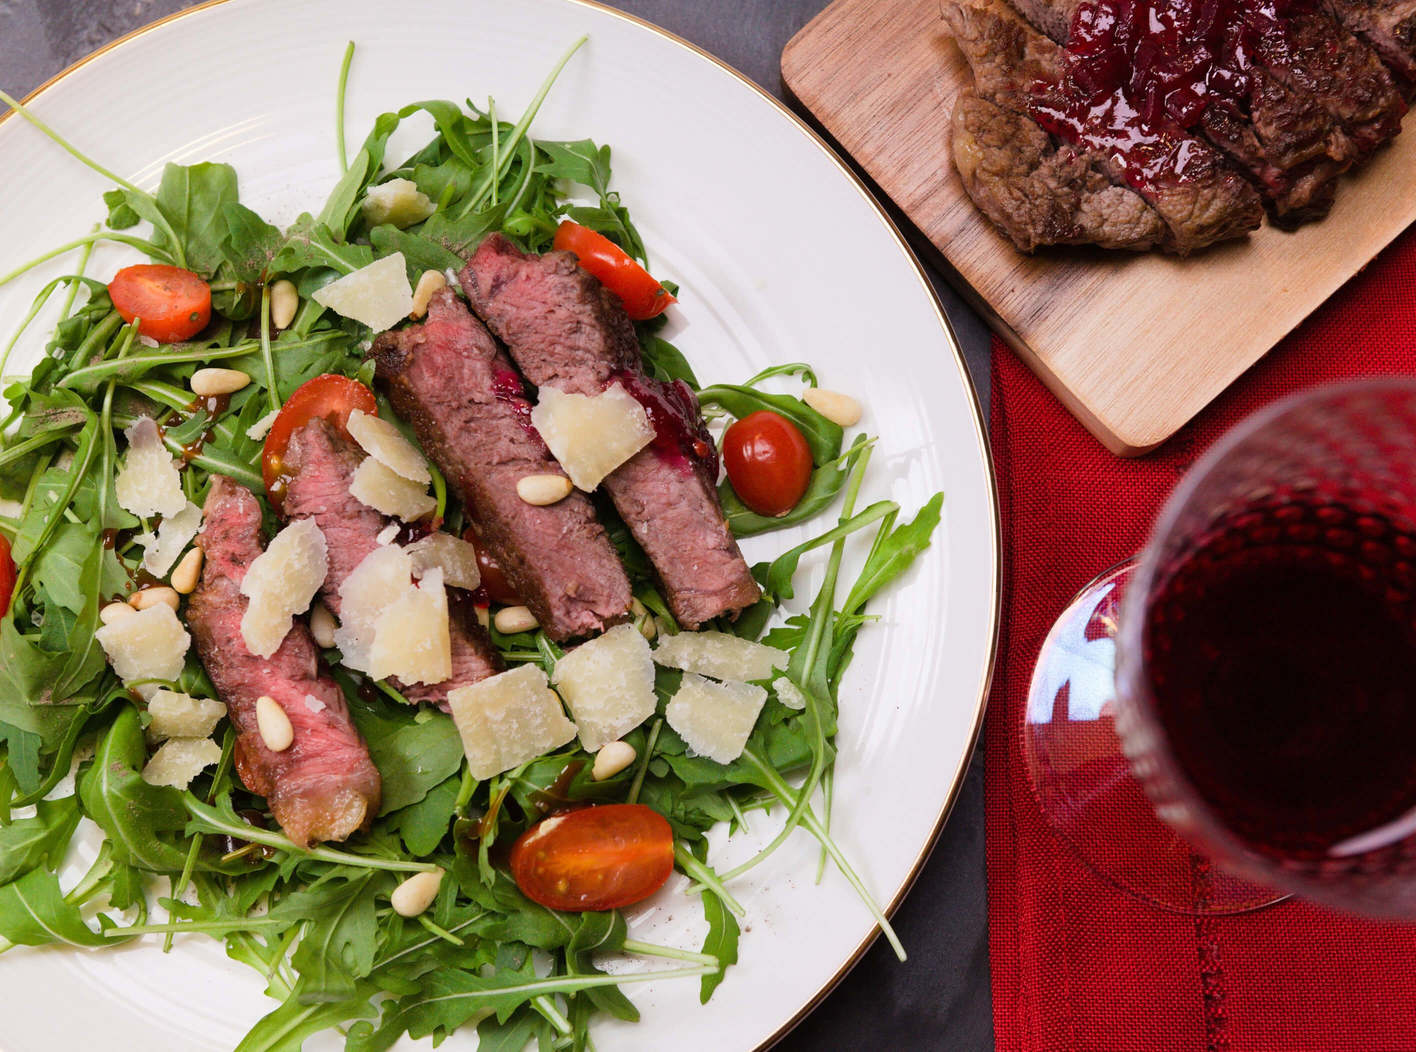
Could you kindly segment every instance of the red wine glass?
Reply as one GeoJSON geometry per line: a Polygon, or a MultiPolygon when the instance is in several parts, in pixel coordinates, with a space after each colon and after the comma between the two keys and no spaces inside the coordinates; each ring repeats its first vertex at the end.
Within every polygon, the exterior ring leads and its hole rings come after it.
{"type": "Polygon", "coordinates": [[[1043,643],[1030,687],[1022,741],[1034,792],[1049,823],[1102,878],[1164,909],[1191,914],[1235,913],[1259,908],[1294,893],[1344,909],[1392,917],[1416,917],[1416,583],[1416,380],[1364,381],[1315,389],[1271,406],[1235,426],[1194,466],[1167,502],[1141,555],[1106,572],[1081,591],[1043,643]]]}

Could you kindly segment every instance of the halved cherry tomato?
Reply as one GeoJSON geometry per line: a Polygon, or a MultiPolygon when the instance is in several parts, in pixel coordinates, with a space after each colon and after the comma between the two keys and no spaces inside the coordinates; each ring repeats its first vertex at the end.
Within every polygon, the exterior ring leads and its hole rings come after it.
{"type": "Polygon", "coordinates": [[[615,804],[589,807],[546,818],[529,829],[513,845],[510,857],[511,873],[522,892],[545,907],[566,911],[609,910],[635,903],[654,893],[667,879],[674,866],[674,835],[666,818],[643,804],[615,804]]]}
{"type": "Polygon", "coordinates": [[[11,554],[11,543],[4,535],[0,535],[0,616],[7,614],[16,580],[16,567],[11,554]]]}
{"type": "Polygon", "coordinates": [[[109,284],[108,290],[114,306],[126,323],[139,318],[139,334],[163,342],[175,342],[190,339],[207,325],[211,312],[211,290],[198,274],[174,266],[142,263],[121,269],[109,284]]]}
{"type": "Polygon", "coordinates": [[[479,591],[484,592],[488,599],[504,605],[519,605],[522,601],[511,587],[500,564],[487,551],[477,536],[474,529],[470,527],[463,532],[463,540],[474,546],[480,575],[479,591]]]}
{"type": "Polygon", "coordinates": [[[308,381],[295,391],[280,410],[266,437],[262,459],[262,473],[267,493],[273,503],[279,506],[282,495],[281,479],[284,473],[284,456],[292,434],[314,418],[323,418],[347,437],[347,422],[353,410],[358,409],[370,415],[377,415],[378,407],[374,394],[368,387],[344,376],[335,374],[323,374],[308,381]]]}
{"type": "Polygon", "coordinates": [[[630,318],[636,320],[645,320],[656,316],[677,300],[639,264],[610,240],[597,232],[570,220],[562,220],[552,243],[555,250],[570,252],[576,256],[581,267],[593,275],[621,300],[630,318]]]}
{"type": "Polygon", "coordinates": [[[734,491],[747,507],[761,515],[778,517],[786,514],[800,501],[808,486],[813,465],[810,450],[804,437],[794,423],[777,413],[761,409],[731,424],[724,434],[723,458],[728,478],[734,491]]]}

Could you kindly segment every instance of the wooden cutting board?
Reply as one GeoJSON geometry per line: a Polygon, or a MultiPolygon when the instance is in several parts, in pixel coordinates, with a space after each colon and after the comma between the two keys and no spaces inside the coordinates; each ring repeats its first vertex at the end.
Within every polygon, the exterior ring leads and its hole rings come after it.
{"type": "Polygon", "coordinates": [[[1266,225],[1243,241],[1215,247],[1185,261],[1155,253],[1139,256],[1088,249],[1047,250],[1035,257],[1021,255],[972,205],[951,162],[949,120],[957,93],[972,82],[967,66],[946,30],[937,0],[836,0],[792,39],[781,56],[784,82],[947,260],[954,282],[1087,428],[1116,453],[1133,456],[1151,449],[1172,435],[1416,219],[1416,118],[1408,117],[1404,134],[1357,173],[1343,178],[1331,216],[1291,234],[1266,225]]]}

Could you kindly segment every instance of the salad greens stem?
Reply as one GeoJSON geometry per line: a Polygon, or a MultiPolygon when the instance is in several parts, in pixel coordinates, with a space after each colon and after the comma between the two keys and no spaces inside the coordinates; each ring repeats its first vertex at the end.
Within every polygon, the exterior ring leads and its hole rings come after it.
{"type": "Polygon", "coordinates": [[[219,934],[236,931],[269,928],[283,928],[289,925],[289,920],[285,918],[261,917],[244,917],[231,919],[194,922],[175,922],[128,926],[118,929],[110,929],[101,933],[106,937],[122,938],[150,934],[160,934],[175,935],[189,932],[219,934]]]}
{"type": "MultiPolygon", "coordinates": [[[[78,289],[86,273],[87,266],[95,244],[91,240],[88,244],[84,245],[80,256],[76,272],[72,277],[80,280],[72,280],[69,284],[68,295],[61,311],[60,318],[61,322],[68,319],[71,315],[78,289]]],[[[101,229],[101,224],[95,224],[90,234],[97,234],[101,229]]],[[[0,372],[3,372],[3,365],[0,365],[0,372]]]]}
{"type": "MultiPolygon", "coordinates": [[[[189,347],[179,351],[174,344],[118,360],[110,359],[75,368],[58,385],[64,388],[80,388],[110,377],[141,374],[152,368],[169,365],[216,361],[246,356],[259,351],[269,359],[270,347],[267,333],[264,339],[242,341],[230,347],[189,347]]],[[[341,336],[337,333],[324,333],[281,345],[285,352],[301,351],[327,345],[341,336]]],[[[193,395],[186,391],[172,408],[186,409],[190,407],[193,395]]],[[[168,386],[168,390],[181,392],[181,388],[168,386]]],[[[273,365],[268,365],[269,374],[273,379],[273,365]]]]}
{"type": "Polygon", "coordinates": [[[465,945],[464,940],[442,928],[429,919],[423,914],[419,914],[417,918],[420,925],[438,938],[455,946],[461,947],[465,945]]]}
{"type": "Polygon", "coordinates": [[[640,758],[637,770],[627,797],[627,803],[634,803],[638,800],[648,768],[660,735],[664,721],[662,717],[656,719],[649,733],[644,750],[644,754],[640,758]]]}
{"type": "Polygon", "coordinates": [[[44,253],[20,265],[0,276],[0,287],[49,260],[81,246],[87,246],[90,250],[94,243],[102,241],[111,241],[127,245],[148,254],[153,254],[158,252],[153,243],[145,239],[112,231],[102,231],[88,234],[74,239],[44,253]]]}
{"type": "Polygon", "coordinates": [[[340,66],[336,91],[335,124],[336,154],[341,174],[348,171],[348,162],[345,135],[345,104],[348,79],[355,50],[354,41],[347,42],[340,66]]]}
{"type": "Polygon", "coordinates": [[[281,404],[277,382],[270,337],[271,305],[271,287],[269,283],[264,283],[261,289],[260,318],[260,351],[266,374],[268,404],[271,411],[279,411],[281,404]]]}
{"type": "Polygon", "coordinates": [[[331,862],[369,869],[411,873],[436,871],[441,868],[432,863],[422,863],[409,860],[377,858],[323,847],[301,849],[283,835],[243,823],[228,821],[217,808],[204,804],[189,792],[183,794],[182,803],[195,819],[219,833],[284,851],[295,857],[331,862]]]}
{"type": "Polygon", "coordinates": [[[533,998],[531,1002],[533,1006],[542,1016],[548,1020],[555,1029],[564,1035],[570,1035],[573,1029],[569,1021],[557,1008],[549,996],[541,995],[533,998]]]}
{"type": "Polygon", "coordinates": [[[716,968],[721,967],[721,961],[715,956],[626,938],[622,944],[622,950],[627,953],[672,959],[712,966],[716,968]]]}
{"type": "Polygon", "coordinates": [[[731,911],[739,916],[746,916],[746,911],[725,887],[722,879],[707,866],[701,862],[680,842],[675,843],[675,860],[680,869],[705,889],[716,895],[731,911]]]}
{"type": "MultiPolygon", "coordinates": [[[[834,780],[833,771],[828,770],[822,780],[823,814],[823,826],[829,835],[834,795],[834,780]]],[[[824,876],[828,853],[823,845],[819,856],[815,883],[820,884],[824,876]]]]}
{"type": "MultiPolygon", "coordinates": [[[[899,960],[903,962],[908,956],[888,919],[833,840],[808,806],[803,812],[802,824],[822,845],[875,919],[899,960]]],[[[801,799],[800,793],[793,790],[777,772],[750,748],[744,750],[742,758],[756,769],[771,792],[785,804],[795,809],[801,799]]]]}

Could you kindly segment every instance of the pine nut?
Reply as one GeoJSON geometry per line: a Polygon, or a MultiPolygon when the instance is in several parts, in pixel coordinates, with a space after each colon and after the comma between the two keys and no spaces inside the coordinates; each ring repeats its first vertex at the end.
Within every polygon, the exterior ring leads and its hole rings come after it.
{"type": "Polygon", "coordinates": [[[413,319],[421,318],[427,311],[431,299],[434,293],[447,286],[447,280],[441,272],[434,270],[428,270],[421,274],[413,293],[413,305],[409,317],[413,319]]]}
{"type": "Polygon", "coordinates": [[[136,612],[134,608],[125,602],[114,602],[106,605],[100,609],[99,614],[100,621],[105,625],[113,623],[125,616],[130,616],[136,612]]]}
{"type": "Polygon", "coordinates": [[[134,610],[140,611],[159,604],[165,604],[177,611],[180,605],[180,596],[173,588],[165,586],[154,586],[137,591],[129,598],[128,603],[134,610]]]}
{"type": "Polygon", "coordinates": [[[194,547],[184,555],[170,575],[170,582],[174,590],[183,595],[189,595],[194,591],[199,581],[204,559],[203,548],[194,547]]]}
{"type": "Polygon", "coordinates": [[[295,285],[287,279],[281,279],[271,285],[270,294],[271,324],[278,329],[286,329],[293,321],[299,307],[299,296],[295,285]]]}
{"type": "Polygon", "coordinates": [[[263,742],[272,752],[283,752],[292,744],[294,735],[293,727],[287,713],[272,697],[263,695],[257,699],[256,706],[257,727],[263,742]]]}
{"type": "Polygon", "coordinates": [[[498,632],[505,634],[512,634],[533,630],[538,627],[538,621],[526,606],[512,606],[501,609],[494,615],[493,622],[498,632]]]}
{"type": "Polygon", "coordinates": [[[332,612],[322,603],[316,603],[311,610],[309,620],[309,628],[316,643],[323,649],[329,649],[335,646],[334,634],[336,625],[332,612]]]}
{"type": "Polygon", "coordinates": [[[479,623],[484,630],[490,628],[491,618],[489,607],[479,605],[474,607],[476,617],[479,623]]]}
{"type": "Polygon", "coordinates": [[[571,481],[564,476],[555,474],[538,474],[525,476],[518,480],[517,487],[518,496],[525,502],[534,506],[545,506],[554,504],[568,496],[573,488],[571,481]]]}
{"type": "Polygon", "coordinates": [[[231,394],[242,389],[250,383],[250,376],[239,370],[219,368],[204,368],[196,371],[190,382],[190,389],[199,397],[204,398],[231,394]]]}
{"type": "Polygon", "coordinates": [[[390,899],[393,910],[401,916],[408,918],[416,917],[425,911],[436,899],[443,876],[443,869],[416,873],[405,880],[393,891],[390,899]]]}
{"type": "Polygon", "coordinates": [[[853,426],[860,421],[863,409],[857,400],[846,394],[819,388],[809,388],[802,394],[802,400],[808,405],[830,421],[844,427],[853,426]]]}
{"type": "Polygon", "coordinates": [[[597,753],[592,768],[592,779],[598,781],[607,779],[621,772],[633,763],[638,755],[635,748],[626,742],[617,740],[606,744],[597,753]]]}

